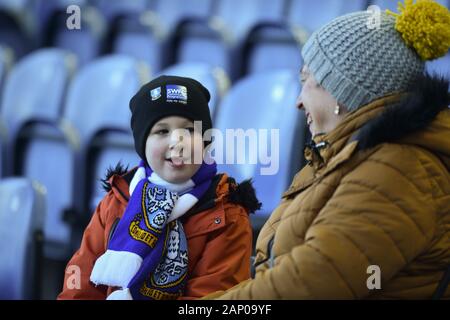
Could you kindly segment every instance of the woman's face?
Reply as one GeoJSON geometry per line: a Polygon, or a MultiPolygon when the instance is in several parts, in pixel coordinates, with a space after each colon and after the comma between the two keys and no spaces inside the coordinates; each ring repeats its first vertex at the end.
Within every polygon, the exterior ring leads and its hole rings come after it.
{"type": "Polygon", "coordinates": [[[304,108],[308,126],[312,136],[323,133],[327,133],[334,129],[342,119],[345,112],[344,108],[340,107],[340,114],[336,115],[334,112],[337,102],[323,87],[318,84],[306,66],[304,66],[301,71],[301,77],[302,89],[297,102],[297,107],[300,109],[304,108]]]}
{"type": "Polygon", "coordinates": [[[194,130],[194,124],[191,120],[181,117],[175,116],[171,116],[162,119],[155,123],[151,130],[146,140],[145,153],[147,161],[151,168],[163,179],[171,183],[181,183],[190,179],[197,171],[201,165],[201,159],[197,165],[193,162],[198,158],[203,159],[203,145],[202,134],[198,130],[194,130]],[[201,157],[194,158],[194,155],[197,152],[201,157]]]}

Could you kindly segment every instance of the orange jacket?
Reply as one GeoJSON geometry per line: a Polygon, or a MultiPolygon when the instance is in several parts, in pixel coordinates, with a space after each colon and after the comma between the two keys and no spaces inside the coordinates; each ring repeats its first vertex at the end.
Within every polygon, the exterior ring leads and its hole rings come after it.
{"type": "MultiPolygon", "coordinates": [[[[250,259],[252,247],[252,231],[248,213],[258,208],[259,204],[255,196],[254,190],[250,183],[246,181],[238,185],[224,174],[220,174],[215,177],[208,191],[192,209],[182,217],[183,224],[188,243],[188,257],[189,261],[188,274],[189,279],[186,286],[184,295],[180,299],[192,299],[201,297],[209,293],[230,288],[242,281],[250,278],[250,259]]],[[[97,207],[91,220],[84,233],[80,248],[73,256],[67,266],[62,293],[59,294],[58,299],[105,299],[115,288],[103,286],[96,286],[89,280],[92,268],[97,258],[105,252],[110,238],[127,205],[129,197],[129,183],[136,169],[125,173],[120,168],[117,172],[110,173],[106,180],[109,191],[97,207]],[[76,270],[79,270],[79,284],[76,279],[76,270]]]]}

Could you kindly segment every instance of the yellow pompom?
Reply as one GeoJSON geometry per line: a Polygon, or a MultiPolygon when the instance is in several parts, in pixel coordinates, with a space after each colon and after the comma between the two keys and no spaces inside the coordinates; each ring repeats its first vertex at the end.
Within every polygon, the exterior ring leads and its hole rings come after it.
{"type": "Polygon", "coordinates": [[[444,56],[450,48],[450,13],[447,8],[431,0],[417,0],[415,4],[412,0],[405,0],[405,4],[399,3],[398,8],[400,15],[387,10],[387,13],[396,16],[396,21],[395,28],[402,36],[407,45],[414,48],[422,60],[432,60],[444,56]]]}

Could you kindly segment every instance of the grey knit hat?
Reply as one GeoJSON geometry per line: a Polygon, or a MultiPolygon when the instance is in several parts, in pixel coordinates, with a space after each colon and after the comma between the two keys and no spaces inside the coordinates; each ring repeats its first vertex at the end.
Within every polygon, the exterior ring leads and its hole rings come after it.
{"type": "Polygon", "coordinates": [[[380,24],[372,28],[368,22],[372,18],[373,13],[362,11],[349,14],[336,18],[312,34],[302,49],[302,54],[304,61],[317,82],[329,92],[338,102],[352,111],[370,102],[394,92],[405,91],[409,84],[418,76],[423,73],[425,64],[414,49],[407,46],[401,35],[395,28],[395,17],[389,15],[384,12],[380,12],[380,24]]]}

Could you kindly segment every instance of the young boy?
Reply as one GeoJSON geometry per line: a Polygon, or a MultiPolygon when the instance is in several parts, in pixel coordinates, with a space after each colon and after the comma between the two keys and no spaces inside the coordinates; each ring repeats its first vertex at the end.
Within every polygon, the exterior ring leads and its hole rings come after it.
{"type": "Polygon", "coordinates": [[[193,79],[173,76],[160,76],[142,87],[130,101],[132,115],[131,122],[136,151],[142,160],[138,167],[126,172],[119,165],[114,172],[109,172],[104,182],[108,192],[98,206],[84,233],[80,249],[76,252],[68,264],[62,291],[57,299],[189,299],[198,298],[212,292],[229,288],[250,277],[250,263],[252,232],[248,214],[261,206],[249,181],[238,185],[225,174],[216,174],[216,164],[203,161],[196,164],[194,154],[206,155],[202,134],[213,126],[208,106],[210,95],[205,87],[193,79]],[[202,133],[194,129],[194,121],[201,121],[202,133]],[[79,273],[79,280],[72,278],[79,273]],[[181,130],[189,135],[180,135],[181,130]]]}

